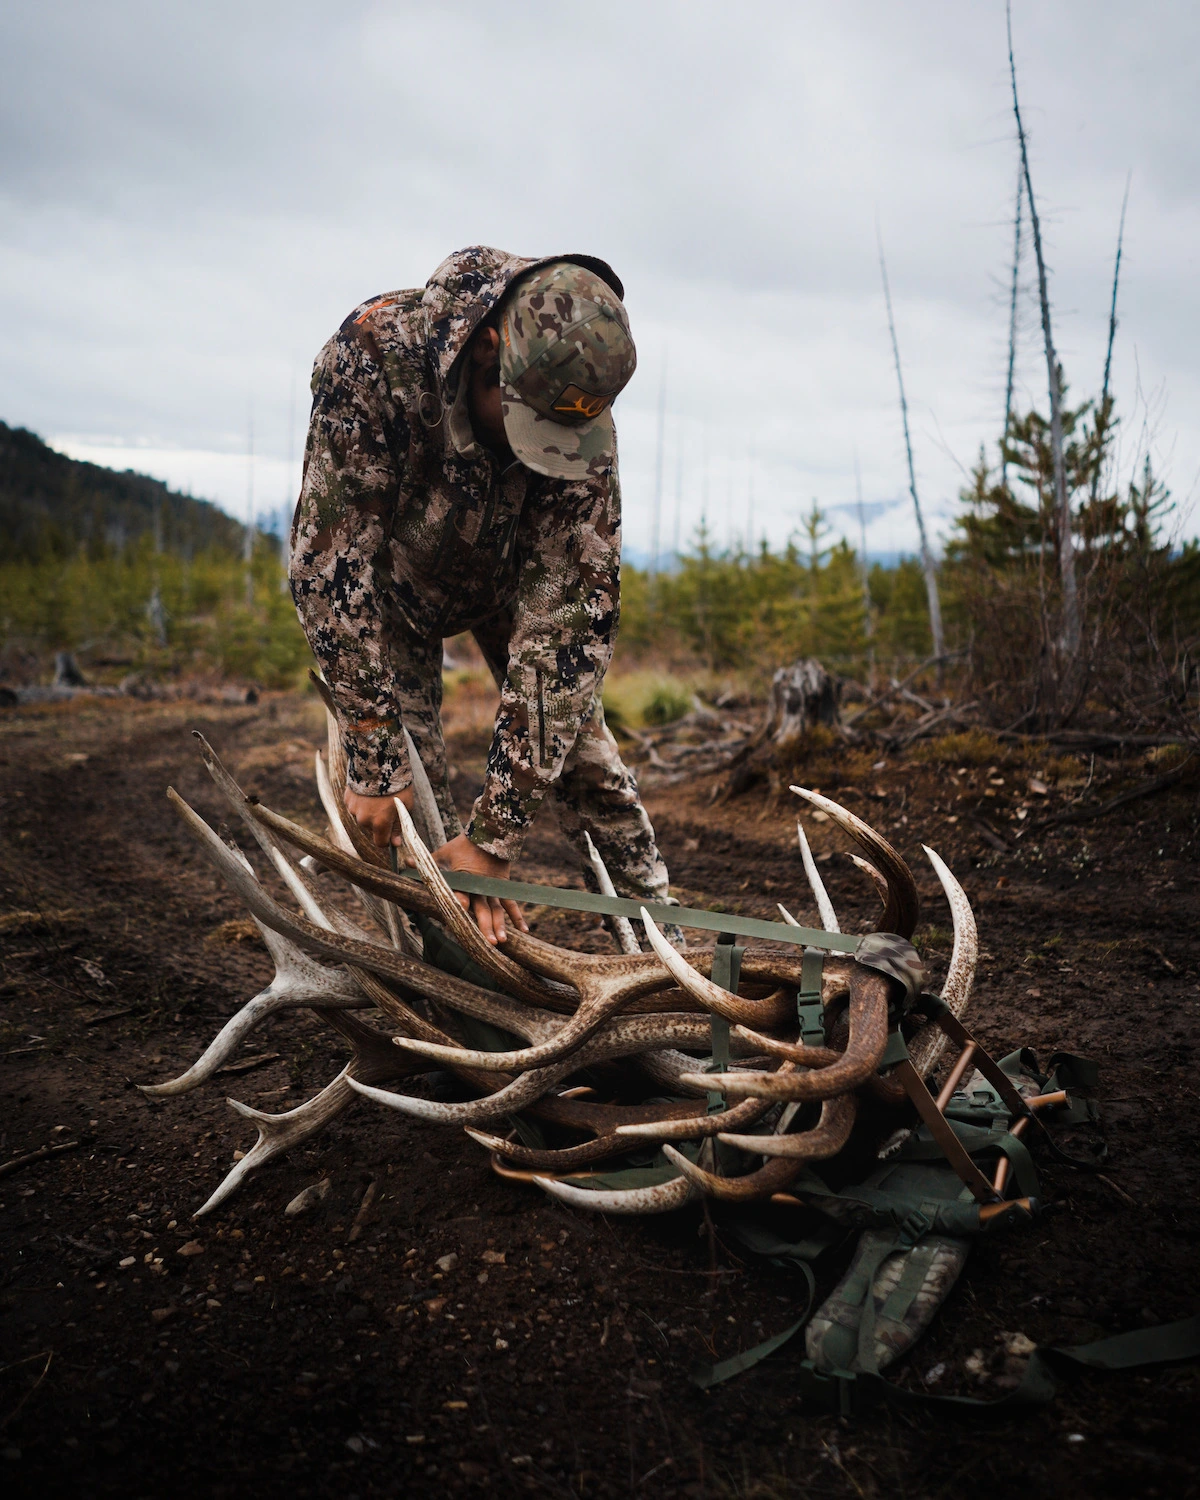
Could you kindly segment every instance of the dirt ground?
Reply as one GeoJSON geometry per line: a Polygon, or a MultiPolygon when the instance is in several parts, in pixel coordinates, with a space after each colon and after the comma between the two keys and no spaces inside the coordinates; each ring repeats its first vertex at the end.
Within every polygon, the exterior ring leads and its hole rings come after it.
{"type": "MultiPolygon", "coordinates": [[[[344,1047],[305,1012],[251,1035],[241,1057],[267,1059],[183,1097],[152,1102],[133,1086],[179,1073],[272,971],[265,952],[163,799],[168,783],[217,823],[222,811],[187,731],[201,728],[245,785],[278,810],[320,826],[310,761],[324,731],[313,699],[277,696],[248,709],[106,702],[6,711],[0,721],[1,1162],[53,1143],[79,1146],[0,1178],[0,1479],[9,1495],[355,1497],[466,1491],[573,1496],[1197,1495],[1198,1367],[1066,1378],[1053,1406],[985,1421],[886,1408],[849,1420],[811,1410],[796,1392],[801,1341],[706,1395],[686,1379],[695,1361],[729,1355],[786,1326],[803,1291],[792,1274],[722,1248],[714,1280],[695,1210],[644,1221],[581,1216],[491,1172],[485,1154],[464,1135],[359,1104],[306,1146],[269,1166],[223,1208],[198,1222],[190,1217],[255,1137],[224,1096],[274,1113],[310,1097],[342,1066],[344,1047]],[[332,1189],[313,1213],[287,1218],[283,1208],[301,1188],[328,1176],[332,1189]],[[374,1206],[354,1230],[365,1189],[375,1183],[374,1206]]],[[[1014,835],[1081,790],[1068,765],[946,766],[828,751],[797,772],[875,822],[911,860],[926,905],[918,940],[937,977],[948,958],[950,918],[919,844],[934,845],[960,876],[977,911],[984,953],[970,1019],[997,1055],[1021,1044],[1095,1058],[1108,1162],[1098,1175],[1041,1162],[1046,1211],[1028,1227],[985,1238],[903,1378],[941,1393],[1000,1394],[967,1363],[992,1364],[1003,1333],[1068,1345],[1197,1311],[1197,1046],[1200,1036],[1196,782],[1122,808],[1103,822],[1014,835]]],[[[646,791],[678,895],[771,917],[776,899],[815,922],[802,890],[793,807],[759,787],[714,809],[706,779],[646,791]]],[[[871,926],[877,900],[848,861],[834,853],[822,866],[846,931],[871,926]]],[[[519,871],[533,881],[579,883],[548,812],[519,871]]],[[[462,723],[453,745],[464,802],[477,784],[487,739],[479,719],[462,723]]],[[[539,933],[598,946],[594,923],[539,913],[539,933]]],[[[1095,779],[1120,786],[1148,773],[1097,761],[1095,779]]],[[[808,822],[819,855],[843,846],[828,824],[808,822]]],[[[835,1257],[818,1279],[827,1290],[845,1263],[835,1257]]]]}

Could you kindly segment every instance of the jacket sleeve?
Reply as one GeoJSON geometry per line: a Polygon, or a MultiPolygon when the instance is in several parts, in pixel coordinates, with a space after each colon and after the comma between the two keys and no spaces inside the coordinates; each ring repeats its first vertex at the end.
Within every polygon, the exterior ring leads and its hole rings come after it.
{"type": "Polygon", "coordinates": [[[509,861],[516,858],[542,799],[560,774],[603,683],[612,656],[619,616],[620,562],[620,495],[615,458],[612,467],[585,481],[539,480],[526,499],[518,540],[520,571],[507,675],[503,683],[483,789],[475,805],[467,837],[483,849],[509,861]]]}
{"type": "Polygon", "coordinates": [[[390,532],[409,437],[403,411],[394,405],[381,372],[370,335],[354,322],[354,314],[319,354],[313,374],[313,405],[305,455],[302,487],[293,524],[290,582],[300,620],[337,703],[348,763],[348,789],[367,795],[390,795],[405,789],[412,781],[404,740],[394,669],[385,645],[390,532]]]}

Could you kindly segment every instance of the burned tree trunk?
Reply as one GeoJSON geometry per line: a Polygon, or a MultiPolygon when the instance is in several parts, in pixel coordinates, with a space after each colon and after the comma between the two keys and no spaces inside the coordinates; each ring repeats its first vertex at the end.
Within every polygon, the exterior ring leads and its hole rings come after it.
{"type": "Polygon", "coordinates": [[[73,654],[65,649],[56,652],[53,685],[57,687],[69,687],[74,688],[86,686],[86,679],[79,667],[73,654]]]}
{"type": "Polygon", "coordinates": [[[1082,625],[1076,571],[1070,496],[1067,488],[1062,415],[1063,378],[1061,365],[1053,342],[1051,312],[1039,216],[1032,187],[1026,136],[1020,111],[1012,41],[1010,5],[1006,11],[1010,75],[1022,170],[1038,275],[1039,300],[1048,375],[1050,414],[1050,441],[1052,453],[1062,601],[1062,624],[1060,646],[1069,668],[1073,667],[1079,654],[1082,637],[1082,625]]]}
{"type": "Polygon", "coordinates": [[[815,658],[800,660],[776,671],[772,681],[770,711],[767,726],[767,738],[777,744],[797,737],[816,724],[831,726],[837,722],[842,690],[841,680],[830,675],[815,658]]]}

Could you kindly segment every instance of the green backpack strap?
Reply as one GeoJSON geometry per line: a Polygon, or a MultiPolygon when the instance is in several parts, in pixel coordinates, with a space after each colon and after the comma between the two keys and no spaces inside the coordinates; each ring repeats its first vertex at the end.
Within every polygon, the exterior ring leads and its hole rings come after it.
{"type": "MultiPolygon", "coordinates": [[[[740,968],[745,949],[734,944],[732,933],[719,933],[713,955],[711,978],[713,983],[735,995],[740,981],[740,968]]],[[[710,1012],[711,1060],[706,1070],[713,1073],[726,1073],[730,1065],[730,1025],[728,1018],[710,1012]]],[[[710,1114],[721,1112],[727,1107],[724,1095],[716,1090],[708,1093],[708,1110],[710,1114]]]]}
{"type": "Polygon", "coordinates": [[[722,1222],[722,1228],[746,1248],[769,1259],[776,1264],[800,1271],[806,1283],[804,1303],[800,1316],[781,1332],[744,1351],[723,1361],[695,1366],[689,1373],[690,1381],[701,1389],[709,1389],[753,1367],[785,1345],[807,1325],[816,1297],[816,1283],[812,1264],[823,1252],[843,1239],[845,1233],[830,1221],[816,1226],[804,1240],[786,1241],[762,1224],[746,1220],[731,1219],[722,1222]]]}
{"type": "Polygon", "coordinates": [[[838,1371],[823,1375],[807,1361],[801,1366],[799,1383],[802,1395],[825,1409],[851,1416],[884,1402],[894,1405],[919,1408],[937,1407],[983,1415],[1002,1415],[1011,1409],[1048,1404],[1057,1392],[1056,1374],[1068,1368],[1116,1372],[1200,1359],[1200,1314],[1169,1324],[1136,1330],[1081,1346],[1039,1348],[1031,1355],[1021,1384],[1009,1394],[992,1400],[961,1396],[941,1396],[906,1390],[892,1384],[879,1374],[838,1371]]]}

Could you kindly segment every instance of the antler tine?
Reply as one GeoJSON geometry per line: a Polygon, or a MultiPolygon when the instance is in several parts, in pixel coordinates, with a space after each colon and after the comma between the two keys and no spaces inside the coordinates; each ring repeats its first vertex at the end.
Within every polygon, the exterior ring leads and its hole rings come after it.
{"type": "Polygon", "coordinates": [[[531,1179],[549,1195],[572,1207],[608,1214],[645,1215],[669,1212],[685,1205],[695,1194],[695,1189],[685,1177],[679,1177],[662,1184],[630,1190],[591,1190],[539,1175],[531,1179]]]}
{"type": "Polygon", "coordinates": [[[259,1134],[254,1146],[233,1168],[205,1203],[193,1215],[194,1219],[204,1217],[229,1198],[249,1175],[275,1157],[310,1138],[354,1102],[354,1095],[348,1084],[348,1069],[344,1070],[316,1096],[283,1115],[274,1116],[262,1113],[233,1099],[226,1100],[231,1108],[256,1124],[259,1134]]]}
{"type": "Polygon", "coordinates": [[[338,785],[344,789],[347,771],[344,747],[338,722],[336,703],[330,686],[318,670],[309,667],[308,677],[326,709],[326,722],[327,744],[332,773],[338,785]]]}
{"type": "Polygon", "coordinates": [[[718,1137],[745,1150],[770,1156],[757,1170],[737,1177],[727,1177],[708,1171],[693,1163],[669,1145],[662,1147],[668,1158],[701,1192],[723,1201],[749,1201],[768,1196],[794,1181],[808,1161],[824,1159],[836,1155],[846,1143],[856,1118],[857,1102],[853,1095],[842,1095],[824,1101],[818,1125],[810,1131],[791,1136],[783,1135],[718,1137]],[[795,1148],[785,1153],[776,1149],[783,1142],[794,1142],[795,1148]]]}
{"type": "Polygon", "coordinates": [[[243,855],[225,845],[207,824],[171,787],[167,795],[190,831],[255,916],[268,927],[293,939],[310,952],[378,975],[437,1002],[460,1004],[465,1008],[480,1003],[494,1003],[500,997],[382,945],[345,937],[285,911],[259,884],[243,855]]]}
{"type": "Polygon", "coordinates": [[[326,707],[327,763],[321,762],[319,751],[317,768],[318,790],[331,830],[340,830],[345,839],[337,839],[363,861],[378,868],[387,868],[389,861],[384,852],[376,847],[349,813],[344,804],[344,793],[346,788],[347,764],[333,697],[328,685],[317,673],[310,669],[309,676],[326,707]]]}
{"type": "Polygon", "coordinates": [[[343,1015],[333,1023],[354,1042],[355,1054],[334,1080],[312,1098],[289,1112],[272,1116],[232,1099],[226,1100],[232,1109],[257,1125],[258,1139],[252,1148],[233,1168],[206,1202],[192,1216],[202,1218],[223,1203],[251,1174],[275,1157],[311,1138],[356,1100],[350,1082],[356,1075],[379,1083],[413,1071],[385,1034],[343,1015]]]}
{"type": "MultiPolygon", "coordinates": [[[[430,986],[430,998],[458,1012],[486,1022],[536,1043],[552,1038],[563,1029],[563,1018],[557,1013],[523,1004],[497,991],[487,990],[464,981],[443,991],[436,976],[430,986]]],[[[514,1071],[506,1064],[494,1065],[495,1058],[524,1055],[520,1053],[497,1053],[474,1049],[455,1043],[438,1041],[431,1037],[420,1040],[405,1038],[404,1046],[436,1060],[492,1072],[514,1071]]]]}
{"type": "MultiPolygon", "coordinates": [[[[978,959],[978,936],[976,922],[966,893],[949,868],[935,851],[927,846],[922,846],[938,877],[951,908],[954,934],[953,950],[941,996],[956,1016],[963,1015],[970,1000],[978,959]]],[[[936,1024],[930,1023],[921,1029],[909,1044],[910,1059],[921,1077],[927,1077],[936,1065],[947,1044],[947,1037],[936,1024]]]]}
{"type": "Polygon", "coordinates": [[[677,1049],[663,1048],[632,1058],[631,1062],[635,1069],[657,1087],[672,1094],[680,1094],[698,1098],[707,1096],[708,1089],[683,1081],[696,1066],[697,1059],[677,1049]]]}
{"type": "Polygon", "coordinates": [[[817,905],[823,930],[836,933],[841,931],[835,911],[812,855],[802,824],[798,818],[797,829],[799,845],[804,869],[817,905]]]}
{"type": "MultiPolygon", "coordinates": [[[[325,705],[327,734],[326,759],[318,751],[315,757],[315,770],[319,796],[329,824],[330,832],[340,851],[376,869],[387,869],[390,862],[382,850],[376,847],[344,805],[348,766],[332,693],[324,679],[310,669],[309,675],[325,705]]],[[[423,955],[423,942],[405,913],[396,904],[355,885],[359,899],[372,918],[387,934],[394,947],[418,958],[423,955]]]]}
{"type": "Polygon", "coordinates": [[[306,916],[319,926],[359,939],[369,940],[368,934],[337,912],[331,920],[322,909],[310,884],[286,857],[264,825],[251,814],[249,799],[200,731],[192,731],[201,748],[202,759],[213,781],[263,851],[306,916]]]}
{"type": "MultiPolygon", "coordinates": [[[[612,897],[617,894],[605,865],[589,833],[585,828],[584,837],[588,858],[601,894],[612,897]]],[[[633,927],[628,918],[619,916],[611,918],[614,936],[621,951],[627,954],[637,954],[641,952],[633,927]]]]}
{"type": "MultiPolygon", "coordinates": [[[[361,830],[348,813],[340,796],[334,789],[322,754],[319,750],[315,756],[315,774],[319,797],[327,817],[330,834],[341,854],[360,863],[365,863],[360,854],[360,845],[366,842],[361,830]],[[353,838],[348,829],[353,825],[357,835],[353,838]]],[[[356,895],[370,917],[388,936],[394,947],[418,958],[423,956],[423,941],[413,927],[409,918],[396,904],[383,899],[358,885],[354,885],[356,895]]],[[[372,863],[367,868],[378,869],[379,865],[372,863]]]]}
{"type": "Polygon", "coordinates": [[[888,884],[881,872],[869,861],[852,852],[847,852],[847,858],[851,860],[857,868],[867,875],[873,882],[885,907],[888,900],[888,884]]]}
{"type": "Polygon", "coordinates": [[[555,1084],[577,1070],[577,1064],[573,1061],[538,1070],[533,1070],[503,1084],[493,1093],[479,1100],[460,1102],[433,1101],[397,1093],[349,1080],[349,1087],[375,1103],[402,1114],[434,1123],[465,1126],[484,1124],[520,1110],[535,1102],[555,1084]]]}
{"type": "MultiPolygon", "coordinates": [[[[376,869],[388,868],[387,863],[379,850],[367,840],[358,824],[351,818],[331,777],[324,753],[317,749],[314,756],[314,770],[318,793],[334,844],[345,855],[358,859],[376,869]]],[[[258,819],[261,809],[256,803],[253,815],[258,819]]]]}
{"type": "Polygon", "coordinates": [[[858,1097],[853,1092],[838,1095],[823,1102],[820,1120],[812,1130],[793,1134],[778,1133],[766,1137],[724,1132],[718,1137],[722,1142],[740,1149],[775,1159],[811,1161],[825,1159],[837,1154],[846,1143],[857,1117],[858,1097]]]}
{"type": "Polygon", "coordinates": [[[723,1201],[752,1201],[766,1197],[790,1185],[804,1171],[804,1162],[779,1161],[769,1162],[749,1173],[736,1177],[726,1177],[698,1166],[669,1144],[664,1144],[663,1151],[672,1165],[676,1166],[684,1177],[701,1194],[723,1201]]]}
{"type": "Polygon", "coordinates": [[[204,1083],[226,1062],[246,1036],[272,1014],[283,1009],[311,1005],[323,1007],[364,1008],[372,1004],[343,970],[327,968],[313,962],[289,941],[254,919],[275,964],[275,975],[269,986],[244,1004],[222,1028],[198,1060],[180,1076],[160,1084],[137,1086],[149,1097],[169,1097],[186,1093],[204,1083]]]}
{"type": "Polygon", "coordinates": [[[286,842],[320,863],[325,870],[341,877],[363,894],[381,897],[379,923],[386,928],[385,916],[392,906],[403,909],[396,916],[408,911],[431,917],[439,915],[436,901],[422,882],[401,877],[375,863],[361,858],[343,825],[337,822],[332,791],[318,753],[317,762],[318,784],[327,813],[331,817],[330,832],[339,842],[334,843],[257,802],[250,804],[251,815],[286,842]]]}
{"type": "MultiPolygon", "coordinates": [[[[666,1142],[707,1138],[728,1130],[758,1123],[775,1105],[775,1101],[749,1098],[722,1113],[687,1118],[680,1120],[640,1122],[616,1126],[615,1136],[666,1142]]],[[[794,1072],[795,1063],[784,1062],[779,1072],[794,1072]]]]}
{"type": "Polygon", "coordinates": [[[409,729],[405,724],[403,731],[413,779],[412,783],[414,796],[413,814],[414,822],[427,847],[431,850],[442,847],[447,841],[443,821],[428,775],[409,729]]]}
{"type": "Polygon", "coordinates": [[[802,1041],[788,1041],[773,1037],[738,1024],[733,1033],[766,1054],[790,1061],[795,1065],[810,1069],[827,1068],[843,1061],[845,1054],[826,1047],[805,1045],[802,1041]]]}
{"type": "MultiPolygon", "coordinates": [[[[373,843],[344,805],[348,768],[344,744],[331,688],[318,673],[310,668],[309,676],[326,709],[326,757],[316,752],[315,769],[319,797],[327,818],[331,834],[340,849],[375,868],[387,868],[390,860],[373,843]]],[[[423,953],[423,942],[407,917],[394,905],[371,894],[360,886],[355,888],[360,902],[397,949],[419,958],[423,953]]]]}
{"type": "Polygon", "coordinates": [[[905,861],[885,838],[850,811],[824,796],[793,785],[791,790],[825,813],[867,852],[877,860],[887,880],[888,894],[880,930],[892,932],[910,940],[919,919],[919,899],[914,878],[905,861]]]}
{"type": "Polygon", "coordinates": [[[544,1171],[566,1171],[611,1157],[627,1154],[636,1148],[635,1144],[626,1141],[612,1133],[572,1147],[555,1150],[538,1150],[468,1127],[464,1127],[466,1134],[486,1149],[525,1168],[544,1171]]]}
{"type": "MultiPolygon", "coordinates": [[[[519,1110],[542,1096],[556,1083],[587,1066],[617,1058],[639,1055],[645,1065],[652,1057],[665,1072],[669,1067],[669,1086],[677,1088],[680,1073],[696,1066],[696,1058],[660,1050],[672,1042],[684,1046],[703,1047],[709,1040],[709,1023],[689,1014],[617,1018],[602,1032],[588,1040],[565,1060],[525,1072],[480,1100],[457,1102],[432,1101],[377,1089],[359,1090],[386,1107],[414,1117],[447,1124],[483,1124],[519,1110]]],[[[397,1036],[396,1046],[464,1066],[479,1055],[462,1049],[428,1047],[397,1036]]],[[[696,1092],[706,1092],[703,1083],[696,1092]]]]}
{"type": "Polygon", "coordinates": [[[486,941],[479,929],[460,904],[419,835],[407,808],[397,797],[394,801],[406,847],[437,906],[438,914],[454,938],[480,966],[506,990],[534,1005],[555,997],[545,981],[525,970],[486,941]]]}
{"type": "MultiPolygon", "coordinates": [[[[537,1011],[535,1023],[499,1021],[532,1042],[533,1046],[501,1052],[470,1051],[466,1053],[427,1044],[415,1048],[431,1058],[450,1061],[452,1052],[466,1065],[492,1071],[525,1071],[566,1058],[600,1030],[604,1023],[629,1003],[644,996],[647,989],[658,985],[660,979],[650,970],[622,976],[598,976],[582,970],[577,979],[580,1001],[576,1014],[566,1022],[549,1011],[537,1011]]],[[[766,1008],[765,1018],[769,1023],[774,1013],[770,1002],[790,1014],[792,1007],[783,991],[757,1004],[766,1008]]],[[[508,1001],[514,1013],[528,1013],[528,1007],[508,1001]]],[[[676,1017],[678,1012],[664,1009],[646,1013],[676,1017]]]]}
{"type": "MultiPolygon", "coordinates": [[[[756,1095],[765,1098],[795,1100],[825,1099],[859,1086],[874,1072],[883,1054],[887,1036],[888,982],[882,974],[857,966],[851,975],[849,1006],[850,1035],[847,1047],[837,1063],[825,1068],[781,1077],[778,1073],[745,1072],[686,1076],[685,1081],[694,1084],[706,1081],[709,1088],[720,1090],[733,1097],[756,1095]]],[[[796,1052],[791,1052],[793,1060],[802,1061],[796,1052]]]]}
{"type": "Polygon", "coordinates": [[[756,1001],[740,999],[697,972],[666,939],[646,909],[641,907],[641,920],[654,952],[677,984],[709,1011],[735,1022],[755,1022],[760,1025],[779,1025],[794,1017],[794,1005],[782,991],[777,1000],[756,1001]]]}

